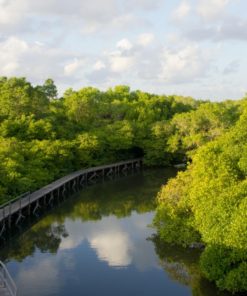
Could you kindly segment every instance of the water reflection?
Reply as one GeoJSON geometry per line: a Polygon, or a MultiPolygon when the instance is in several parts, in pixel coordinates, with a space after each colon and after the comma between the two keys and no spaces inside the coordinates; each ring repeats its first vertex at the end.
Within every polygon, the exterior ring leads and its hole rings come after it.
{"type": "Polygon", "coordinates": [[[114,216],[104,217],[100,222],[90,223],[83,223],[79,220],[75,221],[67,220],[65,223],[65,227],[70,236],[62,238],[59,248],[60,251],[65,250],[74,249],[79,247],[86,242],[95,250],[99,260],[105,261],[110,267],[125,267],[133,263],[138,269],[143,270],[147,269],[149,266],[154,266],[155,257],[153,251],[153,246],[146,239],[149,234],[153,231],[146,226],[150,223],[154,214],[148,213],[140,215],[134,212],[131,217],[123,219],[119,219],[114,216]]]}
{"type": "MultiPolygon", "coordinates": [[[[205,283],[199,273],[198,261],[189,261],[187,252],[177,251],[172,247],[161,247],[157,242],[146,238],[152,237],[154,230],[146,226],[152,222],[155,205],[155,197],[160,187],[170,175],[175,175],[174,171],[160,169],[108,183],[95,185],[83,191],[67,201],[60,207],[54,210],[31,228],[0,250],[0,258],[6,263],[18,286],[20,296],[37,295],[43,296],[54,295],[58,296],[73,295],[149,295],[204,295],[210,296],[217,292],[213,289],[203,294],[197,293],[205,283]]],[[[192,256],[198,256],[194,252],[192,256]]]]}
{"type": "Polygon", "coordinates": [[[175,246],[170,245],[160,241],[158,237],[153,237],[152,240],[154,242],[156,254],[159,256],[160,266],[167,272],[171,279],[191,287],[192,293],[193,296],[207,296],[212,295],[225,296],[229,296],[233,294],[225,292],[221,292],[217,290],[214,284],[212,284],[204,278],[200,270],[199,265],[199,259],[202,251],[193,249],[185,249],[181,247],[175,246]]]}
{"type": "Polygon", "coordinates": [[[59,292],[59,288],[60,284],[59,283],[60,278],[59,275],[59,268],[55,260],[50,258],[47,258],[42,260],[36,261],[36,260],[30,265],[26,266],[22,266],[18,271],[16,279],[17,287],[18,285],[19,295],[55,295],[59,292]],[[42,291],[42,293],[39,292],[42,291]]]}
{"type": "MultiPolygon", "coordinates": [[[[58,208],[53,210],[51,214],[48,215],[19,237],[10,241],[9,246],[1,250],[1,259],[6,260],[12,258],[20,261],[29,255],[33,255],[38,248],[42,252],[56,253],[62,243],[62,248],[69,248],[80,244],[92,227],[98,228],[101,233],[101,228],[106,227],[108,232],[111,223],[117,227],[117,221],[130,216],[135,212],[140,214],[152,212],[155,207],[155,196],[161,185],[168,177],[176,173],[171,170],[164,170],[158,170],[150,171],[134,176],[124,178],[110,183],[98,184],[88,188],[67,201],[58,208]],[[96,225],[93,221],[100,222],[96,225]],[[109,222],[112,218],[115,221],[109,222]],[[104,227],[104,222],[108,224],[104,227]]],[[[146,231],[146,221],[140,216],[140,221],[135,223],[142,223],[143,230],[146,231]]],[[[138,232],[133,235],[138,236],[138,232]]],[[[150,219],[147,223],[151,223],[150,219]]],[[[129,229],[131,232],[131,225],[129,229]]]]}

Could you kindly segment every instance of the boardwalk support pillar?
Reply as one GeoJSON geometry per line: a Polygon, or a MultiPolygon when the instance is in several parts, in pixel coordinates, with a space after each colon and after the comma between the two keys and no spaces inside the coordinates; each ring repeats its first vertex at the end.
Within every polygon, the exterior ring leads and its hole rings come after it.
{"type": "Polygon", "coordinates": [[[34,206],[33,214],[36,215],[36,212],[39,207],[40,209],[39,200],[37,200],[36,203],[35,208],[34,206]]]}
{"type": "Polygon", "coordinates": [[[15,225],[19,225],[18,224],[22,218],[26,218],[24,217],[26,216],[22,215],[22,211],[20,209],[18,216],[17,221],[16,219],[15,225]]]}

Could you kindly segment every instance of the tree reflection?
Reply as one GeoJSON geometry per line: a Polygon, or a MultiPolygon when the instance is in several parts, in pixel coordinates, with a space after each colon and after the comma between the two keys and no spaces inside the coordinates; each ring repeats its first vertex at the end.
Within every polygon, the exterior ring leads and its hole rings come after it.
{"type": "Polygon", "coordinates": [[[46,224],[42,220],[28,231],[24,233],[17,239],[12,240],[6,247],[2,249],[1,254],[1,260],[6,261],[13,259],[18,261],[22,261],[25,258],[34,254],[37,249],[44,253],[47,252],[52,253],[56,253],[58,249],[61,242],[61,238],[68,235],[65,228],[64,224],[46,224]]]}
{"type": "Polygon", "coordinates": [[[210,296],[214,295],[223,296],[229,296],[233,294],[225,292],[221,292],[217,290],[216,286],[205,279],[200,270],[199,261],[202,251],[197,249],[193,249],[185,248],[165,243],[159,239],[160,238],[156,236],[151,238],[154,244],[156,253],[160,260],[160,264],[165,271],[167,272],[171,279],[175,280],[182,284],[190,287],[192,291],[192,296],[210,296]]]}

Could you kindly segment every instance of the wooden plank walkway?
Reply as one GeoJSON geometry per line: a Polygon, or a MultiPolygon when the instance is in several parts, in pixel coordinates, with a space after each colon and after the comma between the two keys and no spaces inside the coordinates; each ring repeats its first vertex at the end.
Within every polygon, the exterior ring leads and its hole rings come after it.
{"type": "Polygon", "coordinates": [[[60,194],[64,195],[65,192],[71,190],[75,190],[76,186],[82,186],[93,180],[95,178],[119,174],[119,173],[124,172],[129,169],[136,169],[142,167],[142,160],[143,159],[139,158],[126,161],[122,161],[117,163],[79,170],[57,180],[49,184],[34,192],[30,193],[25,196],[18,199],[15,199],[1,206],[0,207],[0,238],[6,227],[10,228],[12,223],[11,221],[13,216],[15,216],[15,224],[18,224],[23,217],[22,212],[24,209],[28,209],[28,214],[30,215],[35,212],[38,207],[41,200],[44,200],[44,204],[46,204],[46,197],[50,201],[53,199],[55,194],[60,195],[60,194]],[[31,207],[35,206],[31,214],[31,207]]]}

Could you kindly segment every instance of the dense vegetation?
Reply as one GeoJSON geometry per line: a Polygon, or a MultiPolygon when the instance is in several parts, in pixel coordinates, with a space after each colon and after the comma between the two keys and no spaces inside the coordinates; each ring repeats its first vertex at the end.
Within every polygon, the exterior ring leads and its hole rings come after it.
{"type": "Polygon", "coordinates": [[[166,165],[184,156],[182,152],[174,149],[176,139],[172,139],[172,145],[168,144],[168,140],[177,124],[171,124],[172,119],[177,115],[197,108],[201,103],[189,98],[159,96],[138,91],[131,92],[128,86],[117,86],[104,92],[91,87],[83,88],[78,91],[69,89],[64,93],[63,97],[58,99],[56,87],[50,78],[41,86],[33,86],[23,78],[9,78],[1,77],[0,83],[0,204],[24,192],[34,190],[55,179],[77,169],[114,162],[120,160],[143,156],[147,165],[166,165]]]}
{"type": "Polygon", "coordinates": [[[155,223],[162,241],[185,246],[194,246],[204,244],[205,248],[200,259],[201,269],[208,279],[215,281],[218,287],[234,292],[239,291],[247,291],[247,171],[247,107],[244,99],[239,108],[241,115],[236,124],[234,119],[231,128],[224,128],[214,140],[200,146],[192,155],[192,161],[188,166],[187,170],[178,174],[176,178],[172,179],[162,189],[158,196],[158,207],[155,219],[155,223]]]}
{"type": "Polygon", "coordinates": [[[43,85],[33,86],[23,78],[11,78],[1,77],[0,85],[0,204],[26,191],[32,191],[69,172],[86,167],[142,156],[147,166],[166,165],[182,162],[188,162],[188,168],[169,181],[159,194],[157,212],[155,221],[161,240],[184,246],[193,246],[200,242],[206,246],[200,260],[202,270],[209,279],[216,282],[219,287],[233,292],[247,290],[247,184],[246,180],[247,170],[247,108],[246,99],[238,101],[227,101],[220,103],[197,101],[191,98],[150,94],[140,91],[132,91],[126,86],[117,86],[104,92],[92,87],[83,88],[77,91],[68,89],[61,98],[57,97],[56,87],[51,79],[46,80],[43,85]]]}

